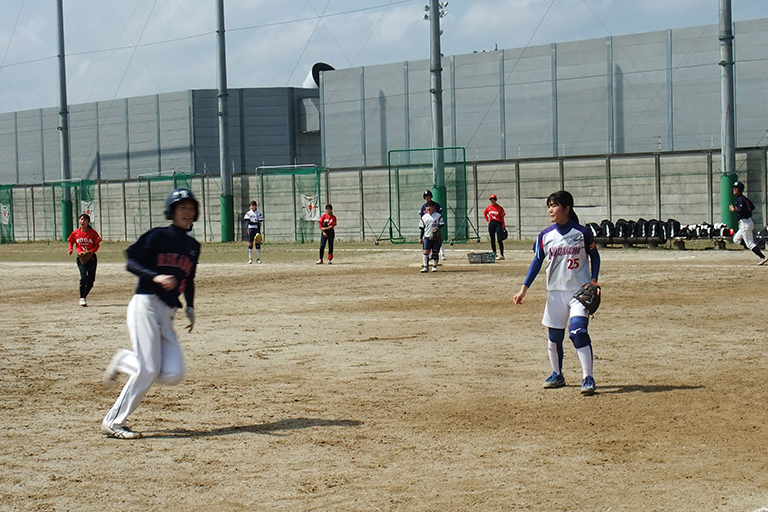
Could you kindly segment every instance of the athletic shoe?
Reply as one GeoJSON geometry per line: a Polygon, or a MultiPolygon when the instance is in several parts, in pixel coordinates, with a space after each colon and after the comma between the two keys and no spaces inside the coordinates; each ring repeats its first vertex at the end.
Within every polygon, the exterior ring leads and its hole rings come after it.
{"type": "Polygon", "coordinates": [[[588,376],[582,380],[581,393],[582,394],[587,396],[594,395],[595,391],[595,382],[593,376],[588,376]]]}
{"type": "Polygon", "coordinates": [[[330,259],[328,262],[328,265],[331,265],[332,263],[332,262],[330,259]]]}
{"type": "Polygon", "coordinates": [[[105,437],[120,439],[138,439],[142,437],[141,433],[135,432],[129,428],[125,426],[116,427],[112,428],[107,425],[103,423],[102,425],[101,432],[105,437]]]}
{"type": "Polygon", "coordinates": [[[421,273],[427,273],[429,272],[429,268],[425,266],[421,269],[421,273]]]}
{"type": "Polygon", "coordinates": [[[87,306],[87,302],[86,298],[80,298],[79,301],[79,305],[85,307],[87,306]]]}
{"type": "Polygon", "coordinates": [[[555,372],[553,372],[551,376],[547,378],[544,384],[544,388],[551,389],[563,387],[566,386],[564,376],[555,372]]]}
{"type": "Polygon", "coordinates": [[[259,259],[257,259],[256,262],[257,264],[261,264],[263,262],[259,259]]]}
{"type": "Polygon", "coordinates": [[[253,260],[251,259],[249,259],[248,264],[252,264],[253,262],[253,260]]]}
{"type": "Polygon", "coordinates": [[[505,259],[504,255],[501,255],[497,257],[496,260],[505,260],[505,259]]]}
{"type": "Polygon", "coordinates": [[[323,260],[321,259],[317,261],[316,264],[321,265],[323,264],[323,260]]]}
{"type": "Polygon", "coordinates": [[[437,272],[438,269],[437,266],[433,265],[432,268],[432,272],[437,272]]]}
{"type": "Polygon", "coordinates": [[[120,349],[115,353],[105,371],[103,375],[103,382],[106,387],[112,387],[116,382],[118,374],[118,366],[120,361],[125,354],[129,352],[128,350],[124,349],[120,349]]]}
{"type": "Polygon", "coordinates": [[[760,266],[765,265],[767,262],[768,264],[768,257],[764,258],[762,258],[760,262],[756,265],[760,266]]]}

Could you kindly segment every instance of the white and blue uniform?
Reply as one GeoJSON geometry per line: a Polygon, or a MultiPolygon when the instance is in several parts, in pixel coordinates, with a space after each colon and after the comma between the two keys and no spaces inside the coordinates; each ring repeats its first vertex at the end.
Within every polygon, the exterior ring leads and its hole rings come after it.
{"type": "Polygon", "coordinates": [[[756,245],[754,238],[754,223],[752,219],[752,213],[754,206],[750,200],[745,195],[739,195],[734,202],[734,211],[737,215],[739,228],[737,232],[733,237],[733,242],[737,244],[743,243],[748,250],[753,250],[756,245]]]}
{"type": "Polygon", "coordinates": [[[600,260],[592,234],[588,229],[571,220],[564,225],[554,224],[543,230],[538,236],[534,248],[534,257],[524,283],[526,287],[531,287],[545,260],[547,264],[546,270],[548,295],[542,324],[549,328],[549,347],[550,361],[555,374],[560,375],[562,371],[563,343],[566,326],[582,365],[584,378],[592,377],[592,353],[591,340],[588,333],[588,311],[578,300],[572,299],[575,292],[584,284],[598,279],[600,260]]]}
{"type": "Polygon", "coordinates": [[[421,216],[419,226],[424,252],[423,259],[423,269],[428,268],[429,258],[433,259],[433,270],[437,270],[439,259],[439,252],[442,245],[442,236],[439,230],[445,225],[444,220],[441,214],[436,211],[431,214],[425,213],[421,216]],[[436,230],[433,235],[433,230],[436,230]]]}
{"type": "MultiPolygon", "coordinates": [[[[248,251],[249,257],[249,263],[252,263],[253,259],[253,252],[254,240],[257,234],[261,233],[261,227],[264,220],[263,214],[258,209],[254,210],[249,209],[244,215],[243,220],[247,222],[248,243],[249,243],[248,251]]],[[[257,255],[257,262],[261,262],[260,257],[261,243],[255,244],[257,255]]]]}

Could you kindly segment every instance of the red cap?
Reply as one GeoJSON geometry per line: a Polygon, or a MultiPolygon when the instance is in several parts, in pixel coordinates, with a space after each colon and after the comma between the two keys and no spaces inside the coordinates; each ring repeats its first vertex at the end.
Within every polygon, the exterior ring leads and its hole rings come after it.
{"type": "Polygon", "coordinates": [[[497,199],[497,196],[495,194],[491,194],[489,199],[497,199]]]}

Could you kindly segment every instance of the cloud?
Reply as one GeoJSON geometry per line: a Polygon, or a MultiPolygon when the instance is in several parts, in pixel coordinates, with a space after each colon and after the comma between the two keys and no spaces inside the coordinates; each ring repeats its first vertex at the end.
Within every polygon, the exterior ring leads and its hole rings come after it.
{"type": "MultiPolygon", "coordinates": [[[[226,0],[228,78],[230,87],[266,87],[299,86],[314,62],[325,61],[339,69],[429,58],[429,24],[422,20],[425,0],[391,4],[394,0],[226,0]],[[317,14],[324,13],[322,23],[317,24],[317,14]]],[[[67,0],[64,5],[69,92],[72,103],[216,86],[216,2],[205,0],[67,0]]],[[[445,55],[464,54],[476,51],[537,45],[717,23],[717,2],[711,0],[532,0],[451,0],[443,24],[442,50],[445,55]]],[[[0,0],[0,55],[7,55],[0,80],[0,112],[54,106],[57,102],[57,50],[55,10],[49,0],[26,0],[16,24],[19,0],[0,0]]],[[[762,0],[734,2],[734,20],[768,17],[768,2],[762,0]]]]}

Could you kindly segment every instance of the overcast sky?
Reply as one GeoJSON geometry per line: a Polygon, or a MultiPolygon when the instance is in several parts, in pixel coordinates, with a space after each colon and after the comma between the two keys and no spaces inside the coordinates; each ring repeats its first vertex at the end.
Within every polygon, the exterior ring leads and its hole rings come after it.
{"type": "MultiPolygon", "coordinates": [[[[429,23],[423,19],[426,0],[225,0],[228,77],[229,88],[300,86],[314,62],[325,61],[338,69],[429,58],[429,23]]],[[[191,89],[216,88],[216,0],[63,0],[67,62],[68,103],[72,104],[191,89]]],[[[443,23],[442,54],[455,55],[490,50],[679,28],[718,24],[719,0],[450,0],[443,23]]],[[[58,106],[58,84],[56,2],[49,0],[0,0],[0,112],[58,106]]],[[[768,0],[732,0],[734,21],[768,18],[768,0]]]]}

